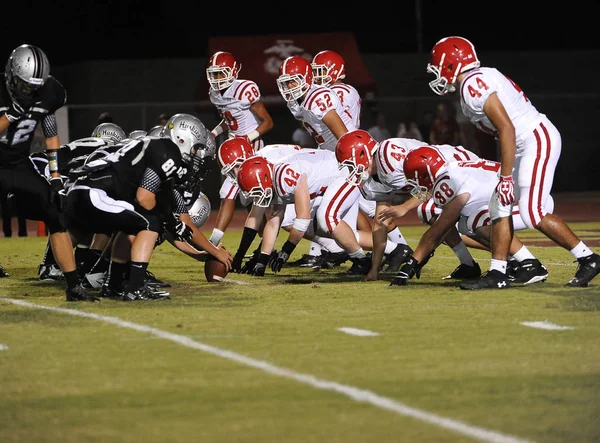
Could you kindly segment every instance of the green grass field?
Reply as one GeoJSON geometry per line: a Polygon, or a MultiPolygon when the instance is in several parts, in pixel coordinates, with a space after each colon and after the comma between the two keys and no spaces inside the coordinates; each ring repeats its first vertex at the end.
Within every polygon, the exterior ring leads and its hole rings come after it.
{"type": "MultiPolygon", "coordinates": [[[[166,244],[156,250],[149,269],[172,284],[170,301],[129,303],[107,300],[94,304],[65,302],[63,284],[36,280],[46,238],[9,238],[0,240],[0,263],[12,274],[0,284],[0,442],[352,442],[600,442],[600,277],[587,288],[564,288],[577,269],[571,254],[557,247],[529,247],[551,273],[548,282],[500,291],[461,291],[455,282],[440,280],[459,264],[449,248],[441,246],[418,280],[413,279],[408,287],[389,287],[390,277],[369,284],[340,274],[351,265],[317,273],[299,268],[284,268],[280,274],[258,278],[230,273],[225,283],[206,283],[202,266],[166,244]],[[574,329],[550,330],[527,327],[520,323],[545,321],[574,329]],[[338,328],[354,328],[379,334],[361,337],[342,332],[338,328]]],[[[585,240],[597,241],[600,224],[575,223],[570,226],[585,240]]],[[[401,229],[414,248],[424,228],[417,226],[401,229]]],[[[223,239],[227,248],[235,251],[240,233],[228,232],[223,239]]],[[[484,270],[489,266],[489,253],[472,250],[484,270]]],[[[302,242],[289,261],[299,258],[309,244],[302,242]]],[[[519,234],[532,243],[539,235],[533,230],[519,234]]]]}

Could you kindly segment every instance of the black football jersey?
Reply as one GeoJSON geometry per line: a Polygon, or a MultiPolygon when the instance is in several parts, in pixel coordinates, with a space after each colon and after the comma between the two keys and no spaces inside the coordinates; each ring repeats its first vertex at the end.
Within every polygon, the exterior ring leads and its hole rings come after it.
{"type": "MultiPolygon", "coordinates": [[[[11,123],[0,139],[0,166],[10,166],[28,160],[36,128],[43,121],[46,116],[53,114],[66,103],[66,92],[62,84],[50,75],[44,85],[34,94],[25,114],[19,119],[11,123]]],[[[11,106],[12,101],[6,87],[4,75],[0,75],[0,115],[4,114],[11,106]]]]}
{"type": "Polygon", "coordinates": [[[130,202],[134,201],[137,189],[140,185],[145,172],[148,167],[159,177],[161,188],[168,188],[181,182],[187,174],[187,168],[183,165],[180,150],[170,139],[149,137],[145,137],[141,139],[130,141],[115,152],[100,159],[87,162],[83,169],[90,172],[77,182],[91,187],[103,189],[113,198],[130,202]]]}

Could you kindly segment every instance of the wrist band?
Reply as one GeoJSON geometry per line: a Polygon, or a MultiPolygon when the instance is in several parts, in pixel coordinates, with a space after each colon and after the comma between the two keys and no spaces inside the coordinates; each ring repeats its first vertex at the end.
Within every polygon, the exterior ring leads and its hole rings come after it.
{"type": "Polygon", "coordinates": [[[47,153],[49,168],[50,173],[54,173],[58,172],[58,151],[56,150],[48,150],[47,153]]]}
{"type": "Polygon", "coordinates": [[[211,132],[214,137],[216,137],[223,133],[224,132],[222,127],[220,124],[213,128],[213,130],[211,132]]]}
{"type": "Polygon", "coordinates": [[[260,133],[256,130],[252,130],[247,136],[250,141],[251,142],[252,142],[258,138],[260,137],[260,133]]]}

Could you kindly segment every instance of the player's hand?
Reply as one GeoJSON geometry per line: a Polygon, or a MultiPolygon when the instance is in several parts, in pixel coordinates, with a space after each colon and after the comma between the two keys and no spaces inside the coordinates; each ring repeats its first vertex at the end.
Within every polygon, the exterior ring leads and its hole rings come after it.
{"type": "Polygon", "coordinates": [[[280,251],[271,262],[270,266],[272,271],[275,273],[279,272],[283,266],[288,260],[290,256],[290,255],[283,251],[280,251]]]}
{"type": "Polygon", "coordinates": [[[62,177],[52,177],[50,180],[50,191],[49,195],[50,201],[56,205],[60,210],[63,210],[65,198],[66,198],[66,194],[64,192],[64,185],[62,177]]]}
{"type": "Polygon", "coordinates": [[[513,203],[515,199],[514,190],[514,182],[512,176],[500,176],[500,179],[498,183],[496,188],[496,192],[498,196],[499,201],[503,206],[507,206],[513,203]]]}
{"type": "Polygon", "coordinates": [[[392,281],[391,280],[390,286],[398,285],[399,286],[404,286],[408,285],[408,280],[417,274],[417,278],[420,278],[420,268],[418,262],[411,256],[408,261],[404,263],[392,281]]]}
{"type": "Polygon", "coordinates": [[[402,217],[407,213],[406,209],[401,205],[396,206],[391,206],[385,209],[381,210],[377,217],[378,221],[383,222],[389,218],[395,220],[402,217]]]}
{"type": "Polygon", "coordinates": [[[251,275],[256,276],[264,276],[268,261],[269,261],[270,255],[271,254],[266,254],[261,252],[257,262],[251,272],[251,275]]]}
{"type": "Polygon", "coordinates": [[[241,274],[251,274],[254,268],[258,262],[258,258],[260,254],[261,253],[255,253],[241,268],[239,272],[241,274]]]}
{"type": "Polygon", "coordinates": [[[363,281],[377,281],[378,279],[378,273],[377,269],[374,268],[376,267],[372,267],[370,271],[363,277],[363,281]]]}
{"type": "Polygon", "coordinates": [[[244,256],[243,254],[236,253],[232,261],[231,271],[238,273],[241,273],[242,268],[242,264],[244,256]]]}
{"type": "Polygon", "coordinates": [[[220,248],[216,248],[218,252],[214,255],[216,258],[218,260],[226,266],[228,273],[231,270],[233,257],[232,257],[230,252],[225,249],[220,248]]]}
{"type": "Polygon", "coordinates": [[[21,107],[18,103],[14,102],[13,102],[7,111],[5,112],[6,116],[11,123],[19,119],[26,113],[25,109],[21,107]]]}

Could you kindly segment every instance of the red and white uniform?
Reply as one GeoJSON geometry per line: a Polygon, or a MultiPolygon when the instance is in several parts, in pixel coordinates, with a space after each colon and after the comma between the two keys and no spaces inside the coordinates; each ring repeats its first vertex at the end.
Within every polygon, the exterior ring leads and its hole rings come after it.
{"type": "MultiPolygon", "coordinates": [[[[250,107],[261,99],[261,95],[260,90],[255,82],[248,80],[242,80],[238,79],[229,87],[225,90],[220,92],[210,89],[209,96],[211,102],[217,109],[220,115],[228,125],[228,137],[241,136],[247,135],[256,129],[259,125],[259,121],[250,109],[250,107]]],[[[259,138],[251,144],[255,151],[259,150],[264,146],[264,142],[259,138]]]]}
{"type": "MultiPolygon", "coordinates": [[[[456,197],[462,194],[470,194],[467,203],[463,208],[458,224],[459,232],[468,235],[474,235],[478,228],[491,224],[491,218],[489,212],[489,203],[497,184],[497,175],[500,168],[500,163],[481,159],[477,161],[465,162],[452,162],[438,172],[432,192],[432,201],[437,208],[441,208],[453,201],[456,197]]],[[[527,228],[520,215],[519,206],[515,204],[512,209],[512,214],[515,232],[527,228]]],[[[552,197],[549,197],[545,210],[552,213],[554,205],[552,197]]]]}
{"type": "Polygon", "coordinates": [[[350,117],[353,122],[355,128],[360,128],[360,123],[362,100],[356,88],[346,83],[338,82],[329,86],[337,94],[340,101],[344,108],[344,112],[350,117]]]}
{"type": "MultiPolygon", "coordinates": [[[[464,115],[482,131],[497,136],[497,129],[491,123],[483,111],[484,104],[491,94],[496,93],[514,126],[516,138],[516,155],[513,173],[515,184],[515,197],[518,201],[522,218],[529,228],[535,228],[546,214],[545,206],[549,198],[555,171],[561,152],[562,143],[560,133],[545,115],[538,112],[517,84],[496,69],[482,67],[467,73],[460,85],[461,107],[464,115]]],[[[505,216],[508,209],[498,208],[493,218],[505,216]]]]}
{"type": "MultiPolygon", "coordinates": [[[[278,163],[288,156],[304,149],[297,145],[285,144],[272,144],[266,146],[255,154],[263,157],[271,163],[276,164],[278,163]]],[[[230,177],[226,177],[220,189],[219,194],[221,200],[228,199],[235,199],[239,193],[239,187],[236,182],[232,181],[230,177]]],[[[252,203],[252,199],[242,199],[241,201],[244,206],[252,203]]],[[[309,150],[314,151],[314,148],[309,150]]]]}
{"type": "Polygon", "coordinates": [[[358,187],[350,185],[346,180],[347,170],[340,170],[334,152],[323,150],[304,150],[287,158],[282,162],[275,166],[273,175],[274,199],[274,204],[289,204],[294,202],[294,195],[301,175],[306,174],[308,187],[311,199],[311,212],[316,213],[317,227],[329,235],[343,219],[355,231],[358,213],[358,204],[360,193],[358,187]]]}
{"type": "MultiPolygon", "coordinates": [[[[380,143],[375,156],[378,177],[381,184],[385,185],[390,189],[397,192],[409,192],[403,167],[404,160],[410,151],[421,147],[426,146],[435,148],[447,162],[456,161],[469,161],[478,160],[479,156],[461,146],[441,145],[429,145],[419,140],[404,138],[391,138],[385,140],[380,143]]],[[[417,213],[424,224],[430,224],[432,217],[439,215],[441,209],[436,207],[430,199],[429,201],[421,204],[417,207],[417,213]]]]}
{"type": "Polygon", "coordinates": [[[313,85],[304,95],[301,105],[296,99],[287,103],[288,108],[296,119],[302,122],[303,125],[316,141],[318,148],[334,152],[337,142],[337,138],[322,120],[324,116],[332,110],[338,113],[344,123],[349,131],[357,129],[351,116],[345,110],[338,96],[333,90],[328,87],[313,85]]]}

